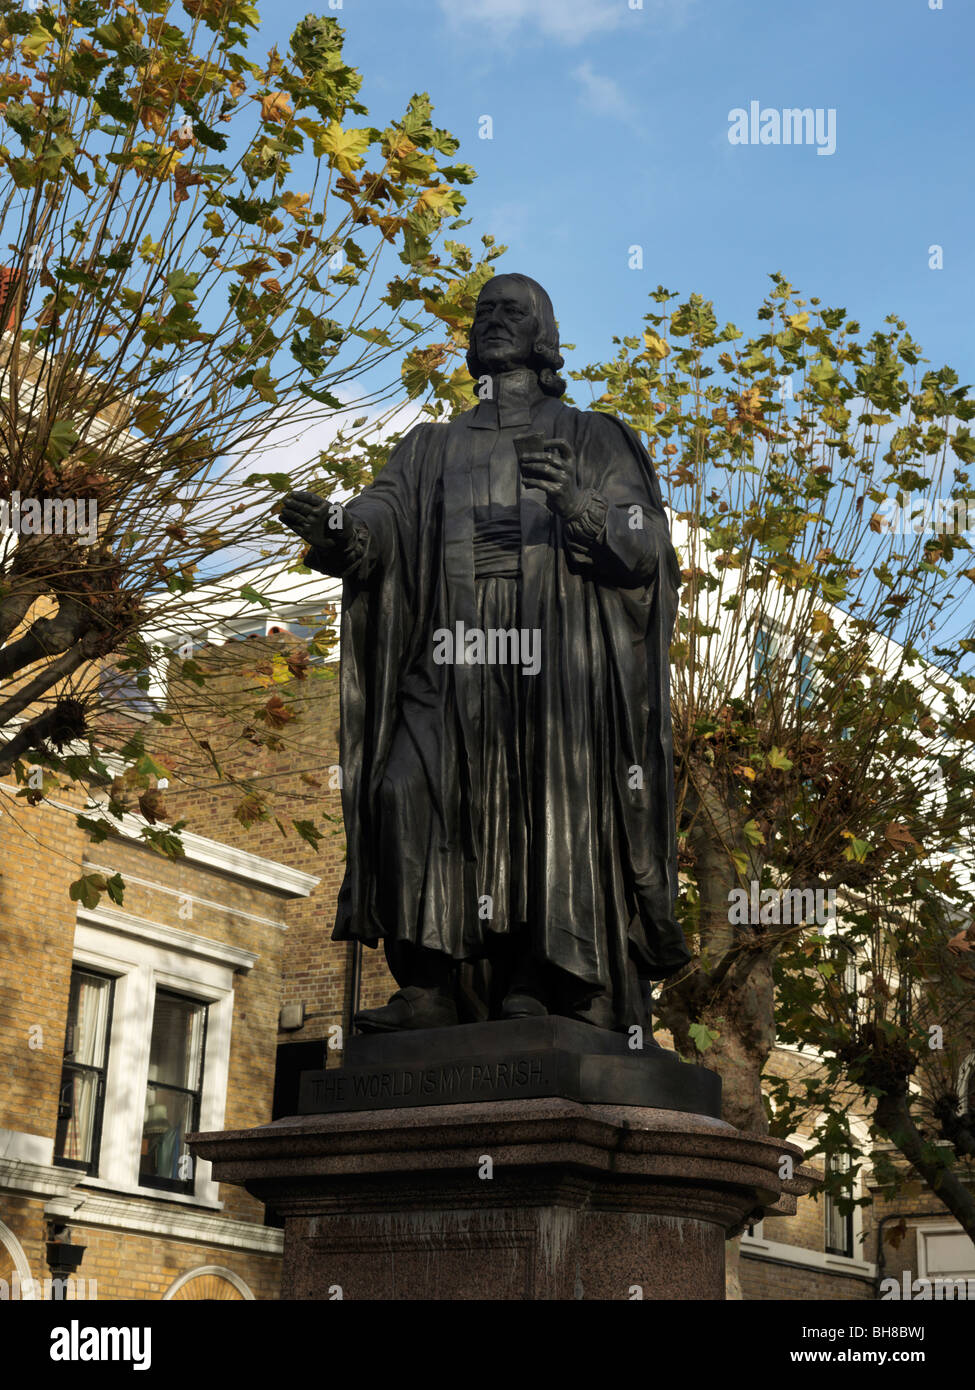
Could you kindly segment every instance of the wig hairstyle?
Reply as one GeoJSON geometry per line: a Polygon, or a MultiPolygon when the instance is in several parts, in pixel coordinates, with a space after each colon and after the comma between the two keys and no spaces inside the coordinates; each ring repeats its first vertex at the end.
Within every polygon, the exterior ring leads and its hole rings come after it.
{"type": "MultiPolygon", "coordinates": [[[[532,361],[528,364],[537,372],[540,389],[547,395],[559,397],[567,390],[566,382],[557,372],[565,363],[559,349],[559,335],[551,300],[542,286],[530,277],[517,273],[506,272],[492,278],[482,287],[481,294],[498,280],[509,279],[518,282],[527,289],[531,306],[537,325],[532,361]]],[[[470,345],[466,357],[467,367],[475,381],[487,374],[470,345]]]]}

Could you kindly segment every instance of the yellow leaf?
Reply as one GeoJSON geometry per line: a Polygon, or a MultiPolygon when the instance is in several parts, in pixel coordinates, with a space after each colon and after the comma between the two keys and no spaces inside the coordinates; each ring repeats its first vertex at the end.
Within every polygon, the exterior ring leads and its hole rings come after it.
{"type": "Polygon", "coordinates": [[[648,352],[652,355],[661,360],[669,354],[669,345],[657,335],[646,329],[643,335],[645,345],[648,352]]]}
{"type": "Polygon", "coordinates": [[[362,156],[370,143],[370,133],[368,129],[355,129],[345,130],[333,120],[315,142],[315,152],[318,157],[324,154],[330,155],[330,161],[343,174],[348,175],[363,164],[362,156]]]}
{"type": "Polygon", "coordinates": [[[310,200],[310,194],[298,194],[287,192],[281,196],[281,207],[294,218],[299,219],[303,218],[310,200]]]}
{"type": "Polygon", "coordinates": [[[31,56],[36,57],[40,55],[46,46],[52,42],[52,37],[45,28],[37,22],[30,32],[22,41],[22,48],[25,53],[31,56]]]}
{"type": "Polygon", "coordinates": [[[426,188],[420,196],[418,206],[434,211],[456,211],[456,192],[444,183],[426,188]]]}
{"type": "Polygon", "coordinates": [[[796,331],[804,332],[808,330],[809,318],[809,311],[804,311],[798,315],[787,316],[787,321],[796,331]]]}
{"type": "Polygon", "coordinates": [[[402,133],[398,133],[395,142],[390,144],[384,152],[388,159],[402,159],[415,152],[418,147],[402,133]]]}
{"type": "Polygon", "coordinates": [[[132,163],[136,170],[145,177],[166,178],[172,175],[178,162],[181,158],[181,152],[170,146],[156,146],[147,142],[138,142],[132,153],[132,163]]]}

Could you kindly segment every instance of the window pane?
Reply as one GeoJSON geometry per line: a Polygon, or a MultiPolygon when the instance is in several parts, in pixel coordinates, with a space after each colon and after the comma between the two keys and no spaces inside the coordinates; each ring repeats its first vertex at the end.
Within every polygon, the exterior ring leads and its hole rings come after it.
{"type": "Polygon", "coordinates": [[[58,1158],[89,1164],[93,1162],[93,1151],[100,1078],[100,1073],[75,1071],[67,1064],[62,1074],[59,1111],[56,1136],[56,1154],[58,1158]]]}
{"type": "Polygon", "coordinates": [[[91,1066],[103,1067],[105,1063],[112,980],[73,971],[72,976],[65,1047],[65,1060],[91,1066]]]}
{"type": "Polygon", "coordinates": [[[157,989],[152,1025],[140,1168],[141,1179],[148,1184],[192,1186],[194,1164],[185,1142],[185,1135],[194,1128],[198,1119],[204,1048],[206,1005],[157,989]]]}
{"type": "Polygon", "coordinates": [[[192,1157],[185,1143],[185,1135],[193,1129],[195,1096],[150,1085],[148,1089],[140,1166],[140,1176],[176,1182],[188,1182],[192,1179],[194,1170],[192,1157]]]}
{"type": "Polygon", "coordinates": [[[158,991],[156,995],[150,1050],[149,1081],[151,1087],[153,1082],[195,1090],[199,1087],[202,1057],[203,1026],[206,1009],[203,1005],[158,991]]]}
{"type": "MultiPolygon", "coordinates": [[[[828,1251],[849,1256],[853,1256],[853,1213],[840,1214],[836,1198],[827,1195],[825,1199],[825,1246],[828,1251]]],[[[827,1170],[835,1173],[848,1172],[851,1166],[850,1155],[833,1155],[827,1159],[827,1170]]],[[[843,1195],[849,1195],[847,1190],[843,1195]]]]}

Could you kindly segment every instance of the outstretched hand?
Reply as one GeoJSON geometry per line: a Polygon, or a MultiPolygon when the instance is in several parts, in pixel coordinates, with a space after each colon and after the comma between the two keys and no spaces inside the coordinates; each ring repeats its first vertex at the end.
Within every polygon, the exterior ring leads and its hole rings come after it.
{"type": "Polygon", "coordinates": [[[304,491],[298,491],[287,494],[279,517],[285,525],[313,547],[320,547],[335,538],[336,528],[329,525],[333,504],[320,495],[304,491]]]}

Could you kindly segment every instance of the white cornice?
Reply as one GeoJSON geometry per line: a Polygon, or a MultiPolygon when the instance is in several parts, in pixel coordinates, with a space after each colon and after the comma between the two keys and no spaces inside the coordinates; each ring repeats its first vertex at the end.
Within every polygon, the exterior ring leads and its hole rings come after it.
{"type": "Polygon", "coordinates": [[[78,1171],[14,1158],[0,1160],[0,1191],[28,1193],[37,1194],[47,1198],[62,1198],[78,1181],[78,1171]]]}
{"type": "Polygon", "coordinates": [[[251,882],[259,883],[287,897],[308,897],[320,881],[319,877],[241,849],[182,830],[180,834],[187,858],[251,882]]]}
{"type": "MultiPolygon", "coordinates": [[[[179,837],[183,846],[185,859],[247,882],[259,884],[287,898],[308,897],[320,881],[319,877],[242,849],[182,830],[179,837]]],[[[106,817],[114,834],[153,853],[140,834],[147,824],[141,817],[126,813],[121,820],[106,817]]],[[[104,811],[104,806],[94,801],[84,809],[46,797],[43,805],[75,815],[104,811]]],[[[15,796],[20,789],[15,784],[0,783],[0,789],[15,796]]]]}
{"type": "MultiPolygon", "coordinates": [[[[141,878],[126,871],[123,876],[126,885],[137,884],[150,890],[200,906],[220,911],[239,918],[265,926],[270,926],[282,931],[288,930],[288,923],[278,919],[267,917],[254,913],[186,891],[185,888],[173,888],[154,879],[141,878]]],[[[116,866],[109,866],[94,862],[86,857],[85,868],[110,876],[116,872],[116,866]]]]}
{"type": "Polygon", "coordinates": [[[862,1278],[872,1279],[876,1277],[876,1263],[853,1257],[840,1256],[758,1237],[753,1237],[743,1234],[741,1238],[741,1255],[747,1257],[766,1260],[775,1263],[786,1263],[797,1264],[831,1274],[856,1276],[862,1278]]]}
{"type": "Polygon", "coordinates": [[[259,957],[255,953],[178,928],[163,925],[114,908],[100,905],[92,910],[79,905],[77,915],[78,922],[141,940],[186,955],[195,956],[235,970],[249,971],[259,957]]]}
{"type": "Polygon", "coordinates": [[[126,1231],[141,1232],[218,1247],[248,1250],[269,1255],[279,1255],[283,1248],[283,1230],[220,1215],[172,1208],[160,1202],[133,1199],[76,1186],[46,1207],[46,1215],[61,1217],[77,1227],[97,1226],[126,1231]]]}

